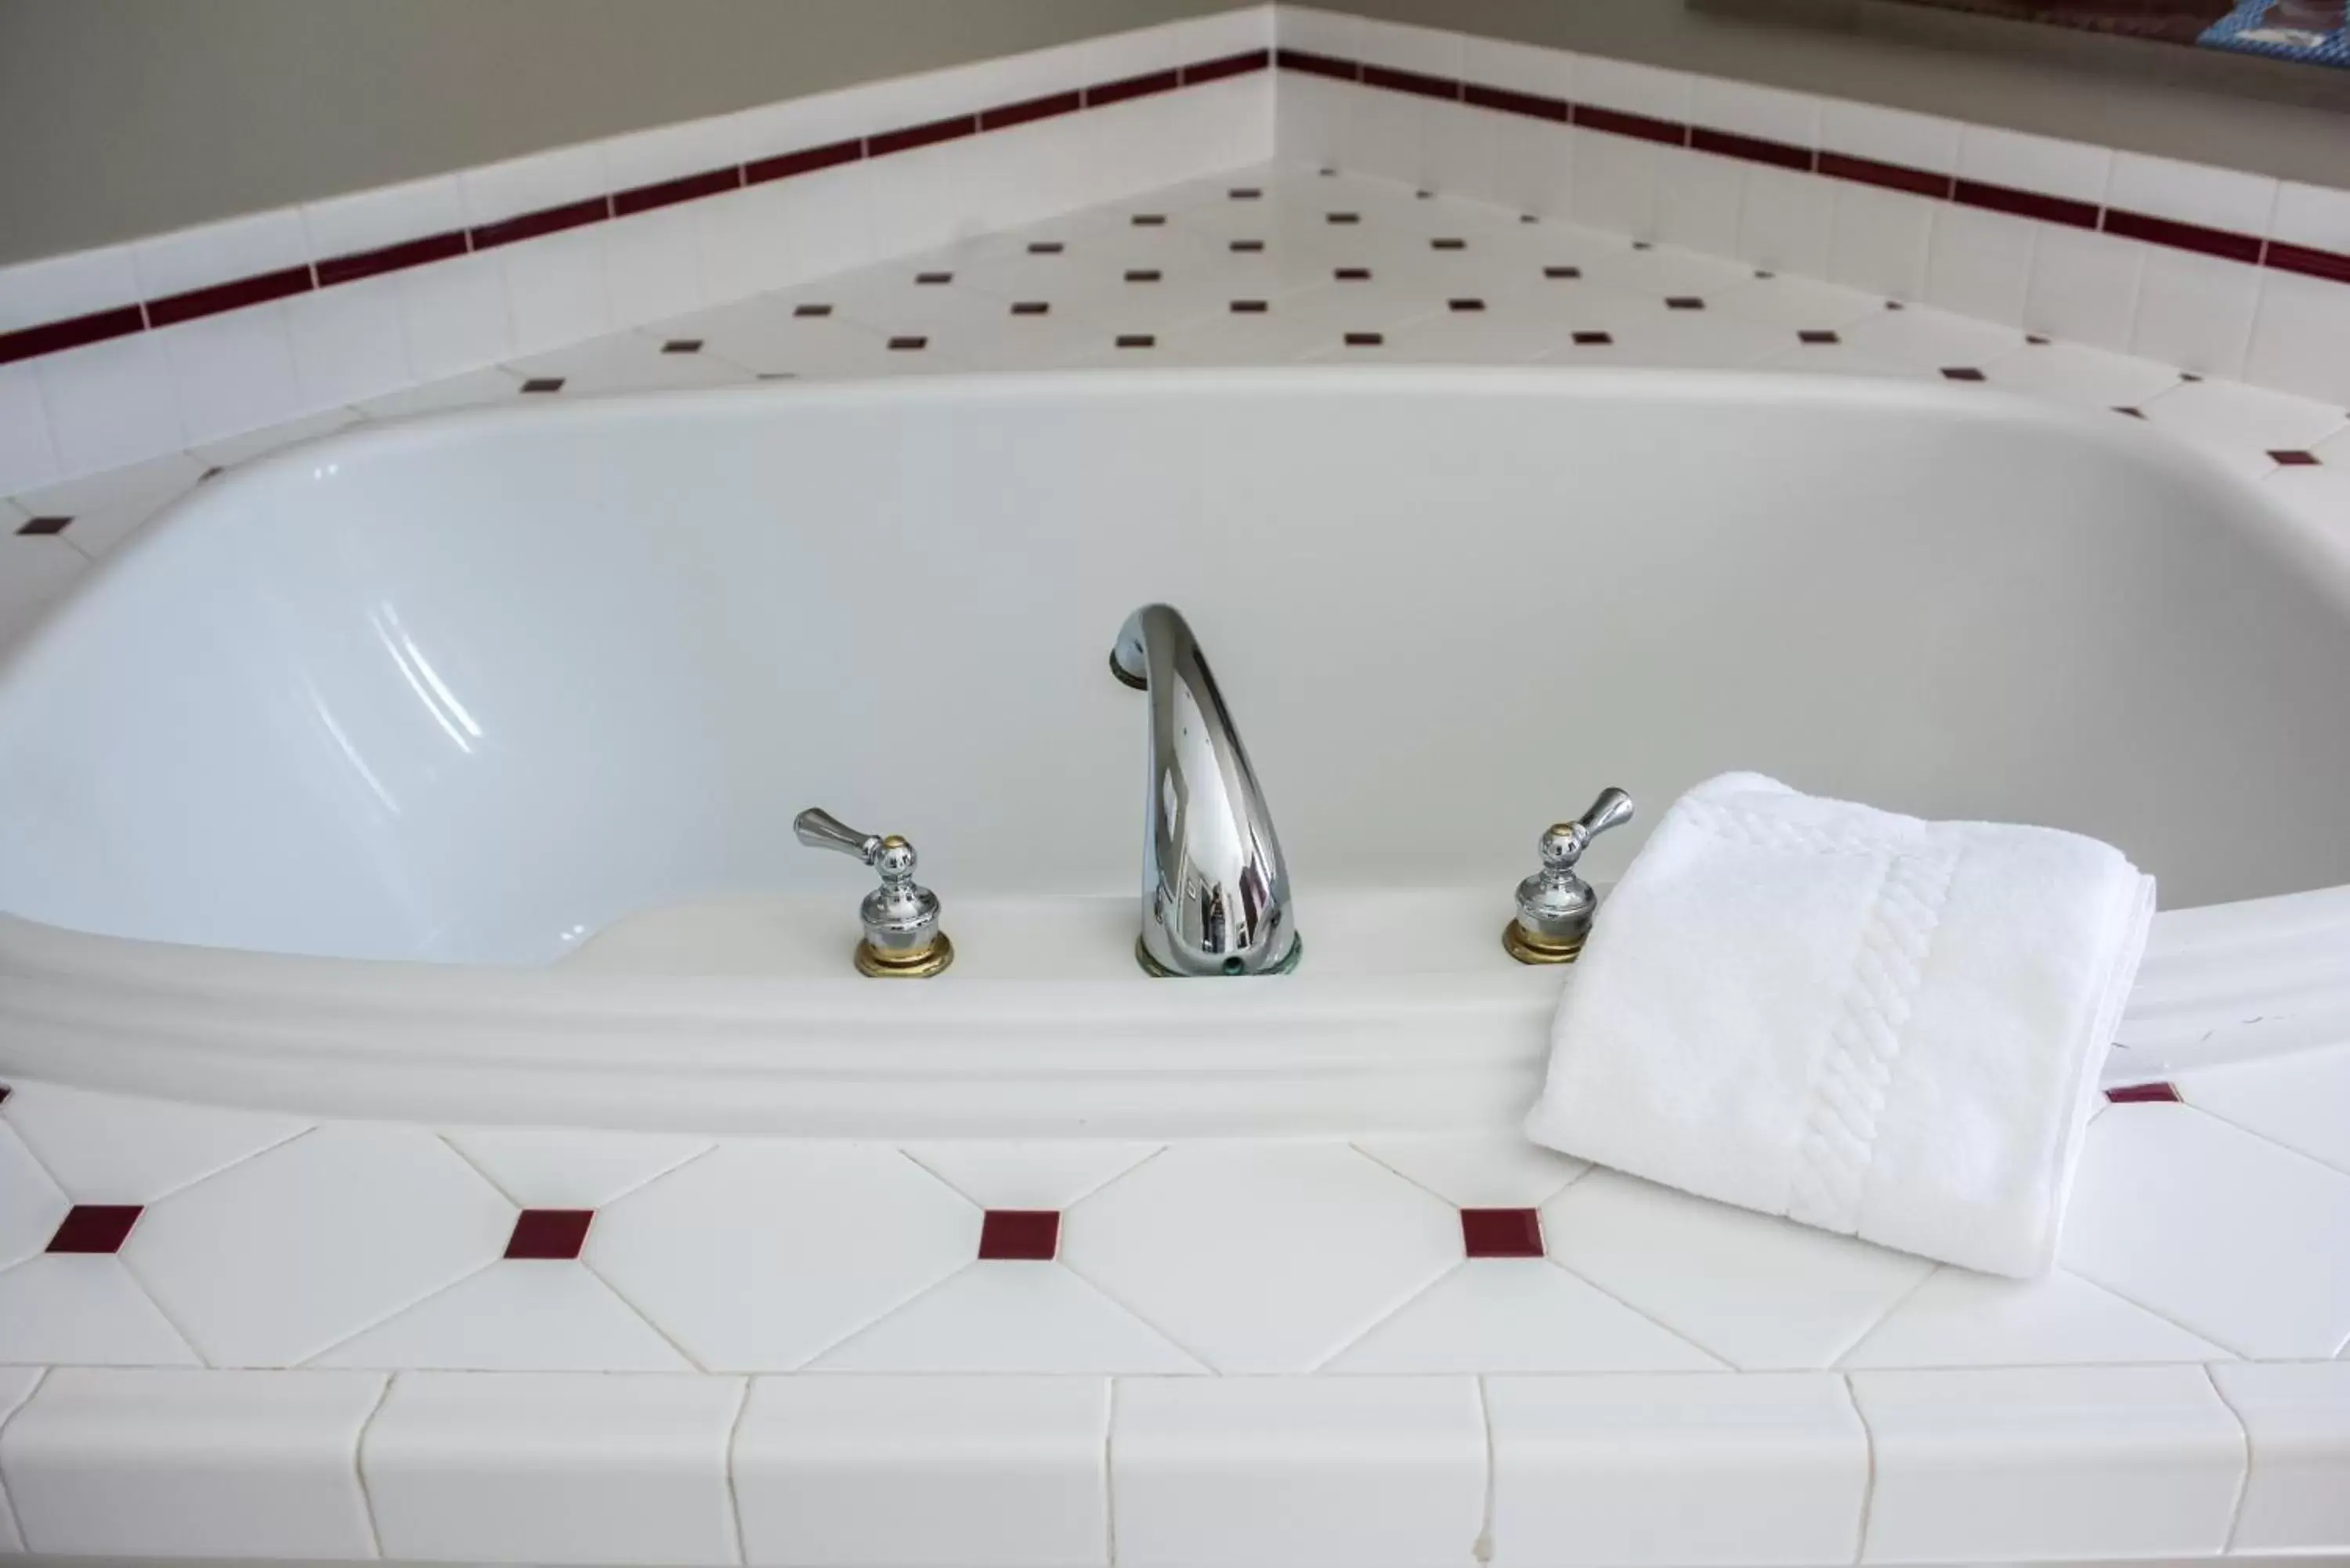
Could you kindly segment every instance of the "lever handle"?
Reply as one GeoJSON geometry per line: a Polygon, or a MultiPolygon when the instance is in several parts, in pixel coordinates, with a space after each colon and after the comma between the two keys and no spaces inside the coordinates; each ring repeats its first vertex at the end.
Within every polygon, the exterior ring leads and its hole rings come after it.
{"type": "Polygon", "coordinates": [[[820,808],[810,807],[800,812],[794,819],[794,831],[799,842],[806,846],[834,850],[872,866],[885,843],[881,836],[859,833],[820,808]]]}
{"type": "Polygon", "coordinates": [[[1540,850],[1546,867],[1561,870],[1573,867],[1597,835],[1630,822],[1636,814],[1633,799],[1623,790],[1613,786],[1604,789],[1583,815],[1572,822],[1555,825],[1543,835],[1540,850]]]}

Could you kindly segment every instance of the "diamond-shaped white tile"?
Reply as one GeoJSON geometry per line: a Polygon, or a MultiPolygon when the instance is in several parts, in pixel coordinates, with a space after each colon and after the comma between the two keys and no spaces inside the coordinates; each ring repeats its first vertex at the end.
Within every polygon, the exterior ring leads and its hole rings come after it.
{"type": "Polygon", "coordinates": [[[532,1127],[492,1128],[443,1128],[442,1137],[520,1207],[595,1210],[715,1147],[712,1140],[687,1136],[532,1127]]]}
{"type": "Polygon", "coordinates": [[[2180,383],[2140,404],[2149,422],[2191,441],[2227,453],[2263,453],[2275,450],[2304,450],[2342,433],[2349,418],[2341,408],[2287,394],[2232,382],[2208,379],[2180,383]]]}
{"type": "Polygon", "coordinates": [[[1752,265],[1664,245],[1635,248],[1595,261],[1584,269],[1590,278],[1656,296],[1704,296],[1709,293],[1727,290],[1754,280],[1752,265]]]}
{"type": "Polygon", "coordinates": [[[1830,1366],[1934,1267],[1925,1261],[1845,1237],[1691,1196],[1607,1170],[1596,1170],[1543,1209],[1543,1225],[1552,1259],[1738,1367],[1748,1370],[1809,1368],[1830,1366]]]}
{"type": "Polygon", "coordinates": [[[1160,1146],[1147,1143],[1082,1140],[928,1142],[907,1146],[904,1152],[984,1210],[1065,1210],[1157,1152],[1160,1146]]]}
{"type": "Polygon", "coordinates": [[[688,1371],[691,1364],[581,1262],[552,1260],[501,1260],[315,1358],[308,1366],[504,1371],[688,1371]]]}
{"type": "Polygon", "coordinates": [[[1889,313],[1877,297],[1854,289],[1783,274],[1758,276],[1714,292],[1708,299],[1709,307],[1731,316],[1796,330],[1812,329],[1832,330],[1889,313]]]}
{"type": "Polygon", "coordinates": [[[1535,1373],[1724,1370],[1724,1363],[1546,1260],[1536,1258],[1468,1259],[1323,1367],[1336,1373],[1535,1373]]]}
{"type": "Polygon", "coordinates": [[[2060,1255],[2061,1264],[2241,1355],[2262,1359],[2334,1356],[2350,1336],[2350,1177],[2184,1105],[2114,1105],[2092,1125],[2085,1138],[2060,1255]]]}
{"type": "Polygon", "coordinates": [[[897,1149],[872,1144],[728,1144],[639,1189],[600,1212],[586,1246],[585,1260],[702,1366],[724,1370],[795,1368],[973,1260],[982,1218],[979,1209],[897,1149]]]}
{"type": "Polygon", "coordinates": [[[18,497],[16,504],[29,515],[68,516],[73,520],[61,537],[84,555],[96,557],[127,538],[173,501],[193,489],[205,470],[205,463],[185,453],[172,453],[150,461],[56,485],[18,497]]]}
{"type": "Polygon", "coordinates": [[[2060,1271],[2043,1279],[2022,1282],[1946,1266],[1905,1300],[1843,1357],[1841,1365],[1853,1367],[1912,1367],[2194,1362],[2226,1359],[2229,1352],[2072,1273],[2060,1271]]]}
{"type": "Polygon", "coordinates": [[[2274,468],[2262,483],[2265,494],[2292,512],[2316,523],[2322,527],[2337,531],[2338,537],[2350,537],[2350,443],[2335,441],[2324,467],[2293,466],[2274,468]]]}
{"type": "Polygon", "coordinates": [[[519,394],[520,380],[511,372],[494,367],[367,400],[358,406],[369,417],[378,419],[403,418],[508,402],[519,394]]]}
{"type": "Polygon", "coordinates": [[[1450,1202],[1470,1208],[1539,1207],[1590,1168],[1587,1163],[1540,1147],[1514,1130],[1487,1134],[1400,1135],[1357,1141],[1357,1149],[1450,1202]]]}
{"type": "Polygon", "coordinates": [[[440,1139],[418,1127],[330,1123],[230,1168],[149,1207],[120,1253],[132,1272],[210,1363],[226,1367],[296,1365],[498,1257],[512,1232],[516,1209],[440,1139]]]}
{"type": "Polygon", "coordinates": [[[1981,364],[1989,381],[2004,389],[2085,407],[2108,409],[2137,406],[2177,385],[2176,369],[2147,360],[2074,343],[2044,342],[2025,345],[1981,364]]]}
{"type": "Polygon", "coordinates": [[[2178,1086],[2183,1096],[2195,1107],[2350,1173],[2350,1045],[2326,1050],[2298,1053],[2271,1061],[2249,1063],[2182,1075],[2178,1086]]]}
{"type": "Polygon", "coordinates": [[[226,468],[250,462],[304,441],[318,439],[346,428],[359,419],[356,410],[348,408],[335,408],[300,418],[270,425],[193,449],[192,456],[208,465],[226,468]]]}
{"type": "Polygon", "coordinates": [[[1169,1374],[1205,1372],[1201,1364],[1057,1262],[977,1261],[817,1359],[816,1370],[888,1372],[1169,1374]]]}
{"type": "Polygon", "coordinates": [[[556,396],[616,394],[743,383],[752,379],[750,371],[712,351],[665,352],[662,346],[666,339],[660,330],[621,333],[512,362],[505,368],[526,379],[559,379],[563,383],[556,396]]]}
{"type": "Polygon", "coordinates": [[[145,1204],[295,1136],[311,1125],[300,1117],[94,1092],[43,1084],[17,1084],[0,1112],[61,1187],[78,1203],[145,1204]]]}
{"type": "Polygon", "coordinates": [[[1880,308],[1842,326],[1838,336],[1861,354],[1908,369],[1937,371],[1944,368],[1978,368],[2024,347],[2024,335],[2017,328],[1981,321],[1931,307],[1913,305],[1898,310],[1880,308]]]}
{"type": "Polygon", "coordinates": [[[0,1272],[0,1362],[62,1365],[147,1366],[198,1365],[199,1357],[115,1255],[61,1253],[35,1256],[0,1272]]]}
{"type": "Polygon", "coordinates": [[[1457,1210],[1350,1147],[1336,1144],[1198,1144],[1173,1147],[1108,1185],[1063,1217],[1061,1258],[1118,1301],[1222,1372],[1282,1372],[1311,1369],[1433,1280],[1461,1255],[1457,1210]]]}
{"type": "Polygon", "coordinates": [[[39,1252],[47,1244],[71,1203],[12,1128],[0,1122],[0,1267],[39,1252]]]}

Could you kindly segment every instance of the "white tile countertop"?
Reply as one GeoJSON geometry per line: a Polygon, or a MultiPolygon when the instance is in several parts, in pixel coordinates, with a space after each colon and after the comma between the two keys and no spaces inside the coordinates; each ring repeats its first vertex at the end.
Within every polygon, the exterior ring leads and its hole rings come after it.
{"type": "MultiPolygon", "coordinates": [[[[8,1080],[0,1106],[0,1550],[68,1554],[550,1563],[996,1565],[1744,1564],[2168,1558],[2350,1548],[2350,1033],[2307,1016],[2296,1054],[2195,1072],[2106,1107],[2090,1130],[2058,1272],[2030,1283],[1983,1277],[1679,1194],[1492,1134],[1340,1140],[902,1145],[339,1122],[8,1080]]],[[[954,369],[1349,359],[1783,368],[1981,383],[2141,417],[2350,537],[2350,412],[1853,290],[1346,176],[1268,168],[1182,188],[643,328],[0,503],[0,641],[208,472],[352,421],[525,397],[954,369]]]]}

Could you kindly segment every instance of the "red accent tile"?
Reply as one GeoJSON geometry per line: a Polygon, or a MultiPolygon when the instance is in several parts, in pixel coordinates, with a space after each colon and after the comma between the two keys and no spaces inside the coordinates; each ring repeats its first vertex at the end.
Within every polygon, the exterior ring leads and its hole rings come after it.
{"type": "Polygon", "coordinates": [[[978,1252],[981,1261],[1051,1261],[1055,1257],[1061,1215],[1057,1210],[989,1210],[984,1212],[978,1252]]]}
{"type": "Polygon", "coordinates": [[[1271,62],[1271,51],[1259,49],[1181,67],[1181,79],[1186,86],[1231,78],[1267,68],[1271,62]]]}
{"type": "Polygon", "coordinates": [[[519,389],[525,394],[548,394],[559,392],[565,383],[565,378],[541,378],[525,379],[519,389]]]}
{"type": "Polygon", "coordinates": [[[1808,345],[1833,345],[1840,342],[1840,335],[1834,331],[1812,329],[1798,331],[1799,342],[1808,345]]]}
{"type": "Polygon", "coordinates": [[[473,228],[468,234],[473,248],[476,252],[605,221],[611,216],[610,198],[600,195],[559,206],[542,209],[473,228]]]}
{"type": "Polygon", "coordinates": [[[795,317],[809,318],[829,317],[835,309],[832,305],[825,303],[804,303],[795,306],[793,314],[795,317]]]}
{"type": "Polygon", "coordinates": [[[1010,314],[1022,317],[1045,315],[1049,313],[1049,302],[1036,301],[1022,301],[1013,303],[1010,308],[1010,314]]]}
{"type": "Polygon", "coordinates": [[[1371,270],[1364,267],[1341,267],[1334,270],[1333,277],[1338,281],[1369,281],[1372,277],[1371,270]]]}
{"type": "Polygon", "coordinates": [[[862,139],[853,140],[799,150],[754,161],[744,166],[744,183],[753,184],[799,175],[862,160],[866,154],[862,139]]]}
{"type": "Polygon", "coordinates": [[[1252,187],[1236,187],[1228,191],[1228,199],[1239,201],[1257,201],[1262,199],[1263,192],[1261,188],[1252,187]]]}
{"type": "Polygon", "coordinates": [[[504,1256],[511,1260],[573,1260],[579,1256],[594,1217],[593,1210],[525,1209],[518,1215],[504,1256]]]}
{"type": "Polygon", "coordinates": [[[1824,150],[1817,156],[1816,170],[1820,174],[1944,200],[1950,199],[1955,183],[1954,177],[1824,150]]]}
{"type": "Polygon", "coordinates": [[[1430,248],[1437,251],[1454,252],[1464,251],[1467,247],[1467,242],[1463,239],[1453,237],[1440,237],[1430,239],[1430,248]]]}
{"type": "Polygon", "coordinates": [[[1810,150],[1766,139],[1693,127],[1690,130],[1689,145],[1693,149],[1744,161],[1807,171],[1813,167],[1814,156],[1810,150]]]}
{"type": "Polygon", "coordinates": [[[1543,269],[1543,275],[1549,279],[1578,279],[1583,275],[1579,266],[1570,265],[1545,265],[1543,269]]]}
{"type": "Polygon", "coordinates": [[[2182,1100],[2174,1085],[2167,1082],[2151,1082],[2111,1088],[2106,1091],[2106,1100],[2115,1104],[2159,1103],[2177,1103],[2182,1100]]]}
{"type": "Polygon", "coordinates": [[[946,271],[927,271],[917,273],[914,281],[917,286],[933,286],[947,285],[952,282],[953,273],[946,271]]]}
{"type": "Polygon", "coordinates": [[[1156,283],[1161,281],[1163,275],[1159,269],[1150,268],[1128,269],[1123,275],[1123,281],[1129,284],[1140,284],[1156,283]]]}
{"type": "Polygon", "coordinates": [[[1483,312],[1486,308],[1486,303],[1482,298],[1464,298],[1448,299],[1448,308],[1453,312],[1483,312]]]}
{"type": "Polygon", "coordinates": [[[1086,106],[1090,108],[1106,106],[1172,90],[1182,85],[1180,69],[1169,68],[1087,88],[1084,92],[1086,106]]]}
{"type": "Polygon", "coordinates": [[[1333,225],[1353,225],[1360,223],[1360,213],[1347,210],[1346,212],[1329,212],[1325,214],[1326,223],[1333,225]]]}
{"type": "Polygon", "coordinates": [[[364,252],[348,254],[318,262],[316,268],[318,286],[324,287],[465,254],[469,248],[466,234],[461,229],[364,252]]]}
{"type": "Polygon", "coordinates": [[[1384,341],[1383,334],[1377,332],[1351,331],[1344,334],[1344,344],[1348,347],[1364,347],[1381,346],[1384,341]]]}
{"type": "Polygon", "coordinates": [[[1461,1210],[1465,1255],[1471,1258],[1538,1258],[1544,1255],[1538,1212],[1534,1209],[1469,1209],[1461,1210]]]}
{"type": "Polygon", "coordinates": [[[1236,299],[1230,302],[1229,308],[1232,313],[1243,314],[1265,314],[1269,308],[1268,301],[1261,299],[1236,299]]]}
{"type": "Polygon", "coordinates": [[[895,130],[867,139],[866,157],[878,158],[939,143],[974,134],[978,128],[976,115],[965,114],[895,130]]]}
{"type": "Polygon", "coordinates": [[[139,305],[130,305],[59,321],[44,323],[0,334],[0,364],[6,364],[137,333],[145,329],[146,320],[139,305]]]}
{"type": "Polygon", "coordinates": [[[307,265],[256,275],[149,302],[145,306],[150,326],[158,327],[222,313],[311,291],[315,286],[311,268],[307,265]]]}
{"type": "Polygon", "coordinates": [[[982,131],[1005,129],[1076,111],[1084,106],[1083,94],[1076,89],[1033,99],[982,111],[978,120],[982,131]]]}
{"type": "Polygon", "coordinates": [[[905,335],[891,337],[887,341],[887,348],[893,351],[919,351],[926,348],[928,340],[926,336],[905,335]]]}
{"type": "Polygon", "coordinates": [[[2141,409],[2132,406],[2115,406],[2114,411],[2136,419],[2144,420],[2146,416],[2141,409]]]}
{"type": "Polygon", "coordinates": [[[1578,127],[1677,146],[1687,144],[1688,128],[1679,123],[1578,103],[1572,107],[1572,122],[1578,127]]]}
{"type": "Polygon", "coordinates": [[[1700,296],[1668,296],[1664,302],[1669,308],[1674,310],[1700,310],[1705,308],[1705,302],[1700,296]]]}
{"type": "Polygon", "coordinates": [[[126,1241],[143,1210],[140,1205],[75,1205],[68,1211],[47,1244],[47,1251],[53,1253],[106,1254],[116,1252],[126,1241]]]}
{"type": "Polygon", "coordinates": [[[614,216],[628,215],[713,195],[743,185],[743,170],[738,166],[728,166],[619,192],[612,196],[614,216]]]}
{"type": "MultiPolygon", "coordinates": [[[[2268,455],[2282,466],[2305,466],[2319,465],[2321,461],[2315,454],[2303,450],[2271,450],[2268,455]]],[[[26,532],[32,531],[28,525],[26,532]]]]}
{"type": "Polygon", "coordinates": [[[1275,51],[1275,64],[1280,68],[1351,81],[1359,79],[1360,68],[1354,62],[1313,53],[1284,47],[1275,51]]]}
{"type": "Polygon", "coordinates": [[[199,474],[196,483],[200,484],[210,482],[225,470],[217,464],[208,467],[199,474]]]}
{"type": "Polygon", "coordinates": [[[1981,382],[1986,379],[1984,372],[1979,369],[1969,367],[1944,367],[1939,373],[1944,379],[1955,381],[1970,382],[1981,382]]]}
{"type": "Polygon", "coordinates": [[[1044,255],[1063,254],[1066,248],[1065,243],[1057,241],[1030,242],[1025,247],[1028,254],[1044,255]]]}
{"type": "Polygon", "coordinates": [[[47,536],[62,533],[72,522],[71,515],[44,515],[32,517],[16,532],[21,536],[47,536]]]}
{"type": "Polygon", "coordinates": [[[2350,255],[2272,240],[2267,243],[2264,260],[2267,266],[2338,282],[2350,283],[2350,255]]]}
{"type": "Polygon", "coordinates": [[[1115,347],[1121,349],[1146,348],[1155,347],[1155,336],[1149,334],[1121,334],[1115,338],[1115,347]]]}
{"type": "Polygon", "coordinates": [[[2098,222],[2098,209],[2095,204],[1972,181],[1955,181],[1951,199],[1960,203],[2028,218],[2095,230],[2098,222]]]}
{"type": "Polygon", "coordinates": [[[2104,214],[2104,228],[2107,233],[2173,248],[2256,265],[2261,259],[2262,241],[2259,238],[2107,207],[2104,214]]]}
{"type": "Polygon", "coordinates": [[[1359,79],[1363,84],[1380,88],[1458,102],[1462,95],[1462,84],[1458,81],[1419,73],[1367,65],[1362,67],[1359,79]]]}
{"type": "Polygon", "coordinates": [[[1612,334],[1603,331],[1577,331],[1572,334],[1572,341],[1577,346],[1607,346],[1613,343],[1612,334]]]}
{"type": "Polygon", "coordinates": [[[2036,334],[2027,334],[2025,340],[2028,346],[2048,346],[2052,340],[2047,337],[2036,334]]]}
{"type": "Polygon", "coordinates": [[[1160,227],[1166,224],[1167,219],[1163,213],[1148,213],[1131,214],[1128,225],[1139,227],[1160,227]]]}
{"type": "Polygon", "coordinates": [[[674,338],[664,341],[661,347],[661,353],[678,355],[700,353],[704,347],[704,340],[700,338],[674,338]]]}
{"type": "Polygon", "coordinates": [[[1571,109],[1567,100],[1544,96],[1492,88],[1471,83],[1464,84],[1463,101],[1471,105],[1497,111],[1565,123],[1570,119],[1571,109]]]}
{"type": "Polygon", "coordinates": [[[1230,242],[1228,247],[1232,253],[1252,254],[1262,253],[1265,247],[1264,241],[1258,239],[1237,239],[1230,242]]]}

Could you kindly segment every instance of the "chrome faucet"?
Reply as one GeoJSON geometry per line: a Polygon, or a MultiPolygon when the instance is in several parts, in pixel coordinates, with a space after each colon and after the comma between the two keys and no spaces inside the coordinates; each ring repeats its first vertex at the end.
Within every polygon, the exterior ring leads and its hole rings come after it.
{"type": "Polygon", "coordinates": [[[1128,617],[1110,656],[1111,671],[1126,685],[1149,692],[1141,924],[1136,956],[1146,971],[1161,976],[1212,976],[1286,972],[1296,965],[1303,947],[1294,928],[1286,868],[1275,830],[1248,757],[1203,655],[1180,613],[1167,605],[1153,603],[1128,617]]]}

